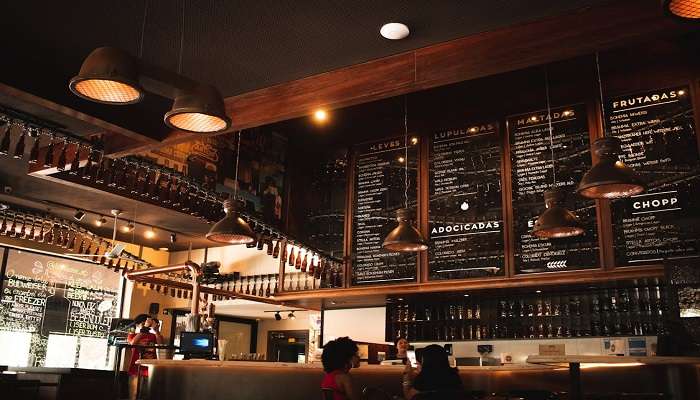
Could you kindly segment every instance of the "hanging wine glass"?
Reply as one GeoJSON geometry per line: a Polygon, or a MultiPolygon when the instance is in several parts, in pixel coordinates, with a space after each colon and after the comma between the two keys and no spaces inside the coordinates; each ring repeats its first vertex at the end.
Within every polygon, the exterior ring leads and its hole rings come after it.
{"type": "Polygon", "coordinates": [[[4,132],[1,140],[0,141],[0,155],[4,156],[9,154],[9,150],[11,141],[11,122],[7,121],[4,126],[4,132]]]}
{"type": "Polygon", "coordinates": [[[28,239],[32,241],[35,240],[36,221],[36,217],[32,217],[32,222],[30,230],[28,235],[28,239]]]}
{"type": "Polygon", "coordinates": [[[91,171],[93,167],[93,163],[95,162],[96,152],[93,148],[89,148],[88,151],[89,151],[86,164],[83,168],[82,174],[81,177],[86,180],[90,179],[90,177],[91,171]]]}
{"type": "Polygon", "coordinates": [[[22,132],[17,142],[13,156],[13,158],[17,159],[21,159],[24,157],[25,149],[25,143],[26,133],[29,128],[25,125],[26,126],[23,126],[22,132]]]}
{"type": "Polygon", "coordinates": [[[37,130],[35,134],[34,136],[33,134],[34,140],[30,153],[28,163],[31,164],[37,164],[39,161],[39,156],[40,144],[41,134],[39,130],[37,130]]]}
{"type": "Polygon", "coordinates": [[[172,173],[169,184],[169,188],[168,201],[172,206],[176,208],[180,206],[179,194],[180,188],[180,183],[176,176],[172,173]]]}
{"type": "Polygon", "coordinates": [[[169,204],[170,202],[169,194],[170,190],[169,184],[170,180],[170,174],[166,172],[162,170],[159,178],[159,182],[157,186],[158,191],[157,192],[157,197],[153,200],[157,200],[164,204],[169,204]]]}
{"type": "Polygon", "coordinates": [[[3,216],[1,225],[0,226],[0,235],[5,235],[7,230],[7,213],[5,212],[3,212],[3,216]]]}
{"type": "Polygon", "coordinates": [[[95,167],[93,171],[92,178],[95,183],[102,184],[104,183],[105,165],[104,167],[105,158],[102,154],[95,162],[95,167]]]}
{"type": "Polygon", "coordinates": [[[44,160],[43,165],[45,168],[49,168],[53,167],[54,162],[55,142],[55,138],[52,133],[50,137],[50,142],[47,148],[44,160]]]}
{"type": "Polygon", "coordinates": [[[27,221],[28,217],[25,215],[24,215],[22,220],[22,224],[21,226],[19,235],[20,235],[22,239],[27,239],[28,237],[29,232],[29,228],[27,225],[27,221]]]}
{"type": "Polygon", "coordinates": [[[146,172],[144,176],[143,188],[139,193],[141,197],[150,197],[152,190],[154,186],[153,182],[155,177],[156,171],[155,169],[147,165],[145,167],[146,172]]]}
{"type": "Polygon", "coordinates": [[[55,240],[55,236],[53,231],[54,225],[53,226],[53,221],[49,219],[48,223],[48,227],[47,231],[45,235],[45,242],[48,244],[53,245],[55,240]]]}
{"type": "Polygon", "coordinates": [[[18,232],[17,221],[18,217],[17,213],[14,213],[11,227],[10,228],[9,236],[12,237],[17,237],[17,230],[18,232]]]}
{"type": "Polygon", "coordinates": [[[80,152],[81,146],[79,142],[75,142],[77,143],[74,143],[75,148],[74,152],[73,157],[70,163],[69,174],[74,176],[78,175],[78,173],[80,166],[80,152]]]}
{"type": "Polygon", "coordinates": [[[66,138],[64,138],[63,144],[60,153],[56,167],[58,171],[64,171],[66,166],[67,160],[67,156],[68,142],[66,138]]]}

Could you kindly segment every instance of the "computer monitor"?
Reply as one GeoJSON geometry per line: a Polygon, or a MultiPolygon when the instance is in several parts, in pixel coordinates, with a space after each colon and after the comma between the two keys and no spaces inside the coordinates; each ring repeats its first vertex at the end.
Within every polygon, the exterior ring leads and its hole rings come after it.
{"type": "Polygon", "coordinates": [[[184,354],[195,355],[209,355],[213,354],[214,344],[214,337],[212,333],[188,332],[181,332],[180,337],[180,345],[179,352],[184,354]]]}

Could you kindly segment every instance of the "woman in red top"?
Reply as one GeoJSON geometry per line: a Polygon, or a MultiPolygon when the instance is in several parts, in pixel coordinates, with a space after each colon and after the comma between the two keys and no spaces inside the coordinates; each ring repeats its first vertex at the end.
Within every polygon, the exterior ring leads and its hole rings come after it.
{"type": "MultiPolygon", "coordinates": [[[[128,335],[127,340],[130,345],[145,346],[150,346],[162,343],[163,339],[158,329],[158,322],[150,316],[146,314],[140,314],[135,318],[134,322],[136,326],[135,332],[128,335]]],[[[144,376],[148,376],[148,372],[146,368],[141,368],[135,362],[140,359],[157,359],[156,348],[141,348],[135,347],[131,349],[131,355],[128,369],[130,390],[130,399],[136,400],[139,375],[144,376]]]]}
{"type": "Polygon", "coordinates": [[[333,393],[333,400],[360,400],[359,392],[356,392],[352,384],[352,380],[349,373],[350,369],[359,367],[359,361],[358,348],[354,341],[347,337],[343,337],[338,339],[330,341],[324,346],[322,356],[322,361],[325,373],[321,385],[321,389],[330,389],[333,393]]]}

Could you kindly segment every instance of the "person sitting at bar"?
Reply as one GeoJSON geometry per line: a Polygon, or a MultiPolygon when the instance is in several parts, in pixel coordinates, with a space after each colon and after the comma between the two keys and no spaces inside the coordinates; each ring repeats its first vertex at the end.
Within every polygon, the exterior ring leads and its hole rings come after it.
{"type": "Polygon", "coordinates": [[[443,400],[458,399],[462,399],[464,390],[457,369],[450,366],[447,353],[443,347],[439,345],[433,344],[422,349],[418,372],[415,371],[409,363],[405,366],[403,377],[403,392],[406,400],[416,400],[439,399],[443,400]]]}
{"type": "Polygon", "coordinates": [[[321,383],[321,389],[330,390],[333,394],[333,400],[360,400],[359,392],[355,391],[350,373],[351,368],[355,368],[359,367],[359,362],[358,347],[354,341],[347,337],[342,337],[335,340],[330,341],[324,346],[322,356],[322,362],[325,374],[321,383]]]}
{"type": "MultiPolygon", "coordinates": [[[[135,332],[128,335],[127,341],[130,345],[139,346],[151,346],[163,343],[163,338],[159,331],[158,322],[148,314],[140,314],[134,319],[135,327],[135,332]]],[[[135,362],[140,359],[157,359],[156,349],[152,347],[132,347],[128,371],[129,379],[129,391],[131,400],[135,400],[137,395],[138,382],[139,376],[148,377],[148,372],[146,368],[140,368],[135,362]]]]}
{"type": "Polygon", "coordinates": [[[394,360],[402,360],[404,365],[408,363],[407,352],[410,348],[410,345],[407,339],[403,337],[398,337],[394,343],[394,352],[390,358],[394,360]]]}

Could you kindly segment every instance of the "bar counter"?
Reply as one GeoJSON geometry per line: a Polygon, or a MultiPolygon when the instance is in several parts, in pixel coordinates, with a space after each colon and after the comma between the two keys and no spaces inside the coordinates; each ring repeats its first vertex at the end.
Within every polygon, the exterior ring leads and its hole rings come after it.
{"type": "MultiPolygon", "coordinates": [[[[323,373],[320,363],[304,364],[234,361],[178,360],[144,360],[139,362],[149,369],[149,380],[141,389],[145,398],[153,400],[175,400],[196,398],[249,400],[307,399],[320,397],[320,383],[323,373]]],[[[569,368],[558,365],[512,364],[501,366],[471,367],[459,367],[460,376],[467,391],[489,393],[505,393],[516,390],[546,390],[554,392],[568,392],[571,387],[569,368]]],[[[587,368],[581,379],[585,393],[629,392],[634,393],[664,393],[668,385],[668,376],[664,365],[636,364],[623,366],[603,365],[587,368]]],[[[401,395],[402,366],[363,365],[351,371],[355,384],[360,389],[366,387],[379,388],[391,395],[401,395]]],[[[682,382],[678,382],[686,396],[697,396],[700,371],[697,365],[680,366],[682,382]]]]}

